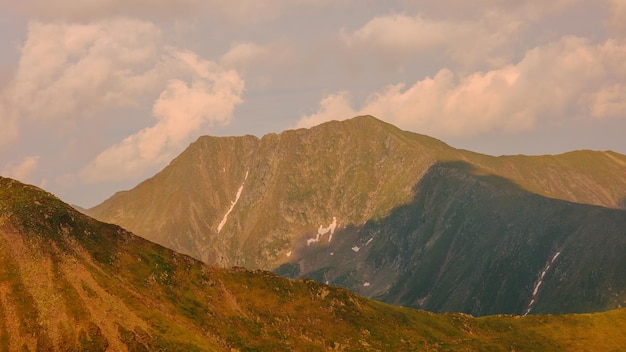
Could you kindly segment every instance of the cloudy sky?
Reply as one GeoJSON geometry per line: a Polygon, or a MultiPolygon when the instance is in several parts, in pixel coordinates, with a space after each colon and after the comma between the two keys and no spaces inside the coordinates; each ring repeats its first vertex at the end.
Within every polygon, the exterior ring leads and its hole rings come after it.
{"type": "Polygon", "coordinates": [[[88,207],[153,175],[200,135],[258,135],[369,114],[406,129],[438,138],[453,146],[490,154],[555,154],[577,149],[612,150],[626,154],[626,1],[622,0],[438,0],[379,0],[178,0],[0,0],[0,174],[40,186],[69,202],[88,207]]]}

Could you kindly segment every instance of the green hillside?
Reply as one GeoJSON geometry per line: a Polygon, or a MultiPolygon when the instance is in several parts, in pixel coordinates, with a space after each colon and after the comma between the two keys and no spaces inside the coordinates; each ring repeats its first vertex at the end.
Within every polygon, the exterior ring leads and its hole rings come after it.
{"type": "Polygon", "coordinates": [[[81,214],[48,193],[6,178],[0,178],[0,351],[80,350],[153,351],[159,350],[212,351],[295,350],[421,350],[492,351],[571,350],[618,350],[626,344],[626,310],[584,315],[548,316],[497,316],[477,318],[462,314],[437,314],[392,306],[362,298],[344,289],[306,280],[288,280],[268,272],[239,269],[218,269],[144,240],[116,226],[98,222],[81,214]]]}

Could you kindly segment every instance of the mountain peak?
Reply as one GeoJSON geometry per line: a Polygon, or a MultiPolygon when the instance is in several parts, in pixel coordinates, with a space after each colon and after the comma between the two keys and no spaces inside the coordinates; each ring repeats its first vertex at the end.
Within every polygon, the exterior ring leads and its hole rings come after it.
{"type": "MultiPolygon", "coordinates": [[[[548,230],[569,236],[589,236],[594,225],[580,230],[581,221],[598,210],[590,205],[621,208],[626,197],[626,166],[618,162],[622,156],[597,153],[579,153],[542,157],[496,157],[455,149],[433,138],[402,130],[370,116],[361,116],[349,120],[333,121],[307,129],[291,130],[258,138],[251,137],[201,138],[161,172],[130,191],[116,196],[89,211],[97,218],[119,224],[148,239],[211,264],[228,267],[243,266],[255,269],[273,270],[292,277],[312,277],[320,281],[341,285],[368,296],[439,311],[462,310],[474,314],[511,313],[520,312],[530,299],[520,285],[533,286],[536,274],[525,271],[545,262],[545,258],[529,256],[521,262],[508,257],[511,268],[525,279],[509,279],[505,296],[499,301],[488,295],[467,309],[469,296],[443,295],[449,283],[468,278],[467,285],[484,293],[479,276],[459,275],[463,268],[449,264],[450,277],[438,272],[441,264],[463,262],[439,256],[453,250],[460,256],[465,252],[449,243],[471,244],[462,236],[476,236],[476,242],[489,246],[478,237],[493,234],[522,237],[528,231],[542,239],[518,245],[523,252],[547,252],[560,247],[565,239],[550,239],[548,230]],[[420,267],[426,270],[420,278],[410,277],[411,286],[402,286],[401,270],[417,270],[416,263],[426,260],[420,267]],[[554,219],[542,215],[551,211],[574,220],[569,221],[554,219]],[[565,206],[567,202],[581,203],[576,206],[565,206]]],[[[607,238],[619,238],[619,213],[602,212],[596,218],[606,217],[607,238]]],[[[619,304],[614,298],[604,298],[594,304],[605,309],[619,304]]],[[[579,304],[563,307],[561,311],[590,310],[579,304]]],[[[571,258],[563,252],[555,266],[571,258]]],[[[533,309],[552,309],[539,301],[533,309]]]]}

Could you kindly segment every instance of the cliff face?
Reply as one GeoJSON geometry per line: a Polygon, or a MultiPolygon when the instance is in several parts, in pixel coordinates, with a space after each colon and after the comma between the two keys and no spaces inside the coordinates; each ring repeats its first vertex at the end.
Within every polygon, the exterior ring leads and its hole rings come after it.
{"type": "MultiPolygon", "coordinates": [[[[626,194],[626,156],[610,152],[579,151],[560,155],[535,157],[519,156],[495,157],[455,149],[433,138],[401,130],[368,116],[341,122],[331,122],[316,127],[257,137],[200,138],[158,174],[129,191],[121,192],[88,212],[100,220],[116,223],[146,238],[209,263],[227,267],[235,265],[270,270],[292,277],[309,277],[342,285],[365,295],[391,302],[440,311],[466,311],[474,314],[521,313],[528,309],[539,274],[554,253],[562,252],[547,273],[530,310],[555,312],[586,311],[617,307],[623,299],[623,282],[614,282],[619,273],[596,260],[606,248],[595,247],[594,251],[575,251],[568,255],[566,243],[601,241],[622,250],[625,237],[623,223],[626,194]],[[572,302],[550,306],[548,279],[567,259],[577,257],[595,273],[587,285],[610,285],[619,291],[594,298],[578,289],[572,302]],[[463,293],[441,294],[452,289],[457,277],[463,277],[463,293]],[[515,243],[495,254],[489,251],[500,243],[515,243]],[[474,261],[462,259],[471,249],[480,253],[474,261]],[[461,266],[475,269],[470,275],[453,268],[461,266]],[[503,287],[497,294],[492,278],[503,287]],[[420,273],[418,281],[408,273],[420,273]]],[[[578,285],[587,271],[575,269],[557,277],[575,280],[566,285],[578,285]]],[[[617,252],[608,262],[615,264],[621,256],[617,252]]]]}

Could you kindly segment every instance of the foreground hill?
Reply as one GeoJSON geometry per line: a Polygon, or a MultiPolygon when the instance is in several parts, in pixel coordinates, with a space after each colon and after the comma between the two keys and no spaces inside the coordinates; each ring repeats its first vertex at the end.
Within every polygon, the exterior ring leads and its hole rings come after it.
{"type": "Polygon", "coordinates": [[[433,138],[400,130],[372,117],[364,116],[341,122],[331,122],[315,127],[257,137],[200,138],[161,172],[132,189],[115,195],[88,213],[101,220],[118,224],[144,237],[208,263],[273,270],[290,277],[312,277],[320,281],[345,286],[361,294],[388,302],[438,311],[462,311],[474,314],[545,312],[586,312],[616,308],[626,303],[625,267],[626,249],[626,156],[611,152],[580,151],[554,156],[529,157],[523,156],[494,157],[455,149],[433,138]]]}
{"type": "Polygon", "coordinates": [[[101,223],[81,214],[48,193],[6,178],[0,178],[0,349],[29,351],[50,350],[113,350],[117,351],[192,350],[451,350],[617,350],[626,344],[626,310],[584,315],[515,317],[503,316],[476,318],[461,314],[436,314],[392,306],[362,298],[344,289],[329,286],[309,280],[293,281],[265,272],[240,269],[217,269],[137,237],[116,226],[101,223]]]}

